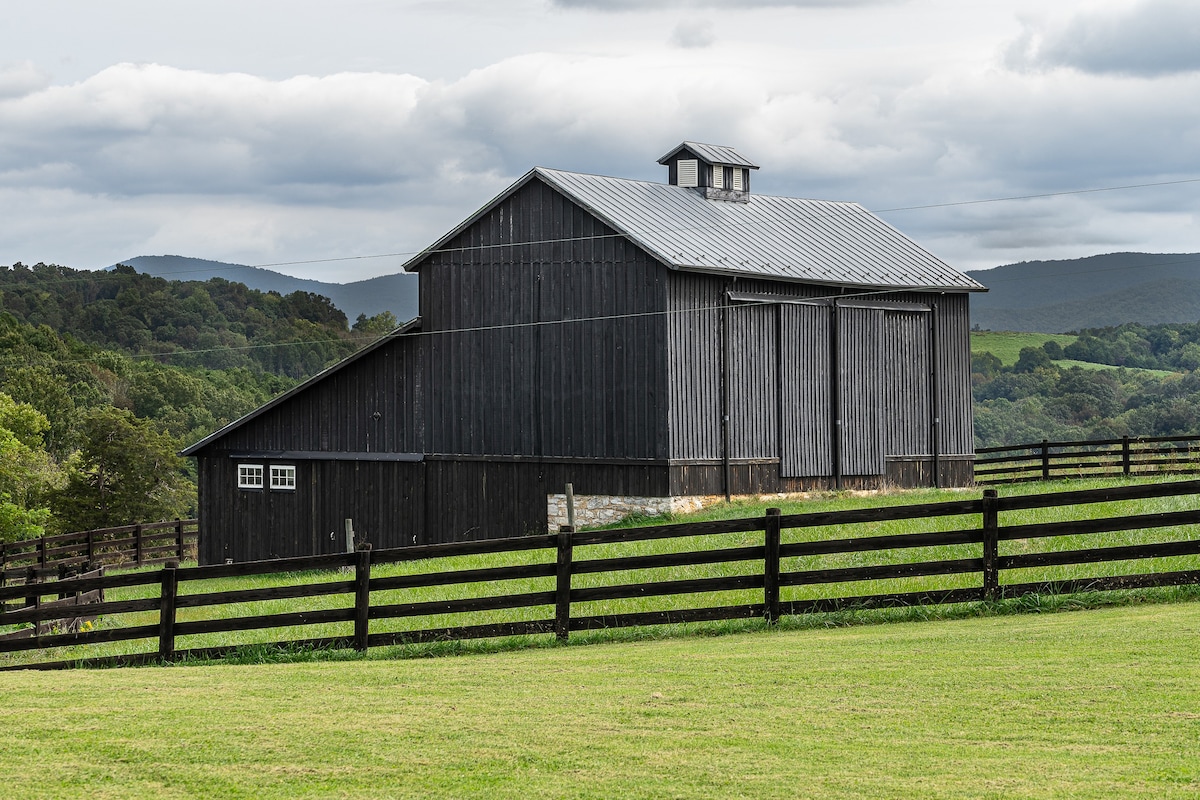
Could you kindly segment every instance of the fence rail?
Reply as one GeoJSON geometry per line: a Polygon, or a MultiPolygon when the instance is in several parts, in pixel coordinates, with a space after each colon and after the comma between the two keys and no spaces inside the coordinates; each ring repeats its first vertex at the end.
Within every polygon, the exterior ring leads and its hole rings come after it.
{"type": "Polygon", "coordinates": [[[22,583],[81,567],[88,569],[98,566],[126,568],[160,564],[195,557],[199,522],[195,519],[136,524],[77,532],[0,544],[0,587],[15,582],[22,583]]]}
{"type": "Polygon", "coordinates": [[[999,498],[995,488],[974,499],[940,503],[790,515],[771,509],[763,516],[736,520],[577,533],[567,528],[555,534],[451,544],[431,545],[269,561],[182,568],[170,563],[160,570],[60,580],[30,586],[0,588],[0,608],[33,592],[58,596],[142,586],[145,597],[104,601],[87,607],[89,616],[141,615],[123,626],[108,620],[92,631],[44,633],[46,622],[61,618],[65,611],[41,605],[0,613],[0,626],[34,625],[27,638],[0,641],[0,654],[39,650],[37,663],[13,663],[4,669],[65,667],[77,664],[130,664],[227,655],[235,645],[179,648],[179,638],[234,632],[338,624],[341,635],[265,642],[272,646],[367,648],[407,643],[542,634],[566,640],[573,631],[743,618],[765,618],[769,624],[784,616],[861,608],[974,602],[1038,594],[1136,588],[1200,583],[1200,569],[1156,571],[1146,566],[1130,574],[1010,583],[1001,580],[1008,572],[1058,565],[1129,562],[1200,555],[1200,480],[999,498]],[[1085,546],[1078,549],[1001,553],[1000,542],[1050,541],[1061,536],[1094,536],[1105,532],[1188,526],[1168,541],[1118,546],[1085,546]],[[782,588],[861,584],[887,579],[977,575],[970,585],[909,591],[782,599],[782,588]],[[515,557],[528,552],[543,553],[537,562],[465,569],[441,569],[402,575],[372,575],[372,568],[402,562],[411,570],[433,559],[486,554],[515,557]],[[759,540],[751,545],[703,547],[613,557],[603,552],[580,558],[588,548],[660,540],[678,548],[698,543],[695,537],[727,534],[759,540]],[[347,596],[346,606],[223,617],[203,611],[234,604],[332,596],[347,596]],[[904,520],[951,521],[957,529],[806,540],[823,527],[858,533],[857,526],[904,520]],[[971,549],[954,557],[857,566],[832,565],[822,559],[849,554],[901,554],[948,545],[971,549]],[[1179,497],[1187,508],[1147,514],[1095,517],[1089,505],[1179,497]],[[252,576],[258,585],[289,572],[291,579],[313,570],[347,570],[344,577],[328,571],[302,585],[282,584],[225,591],[206,591],[201,581],[252,576]],[[709,577],[664,576],[664,580],[629,580],[630,571],[683,568],[716,563],[734,565],[741,573],[709,577]],[[1079,518],[1029,524],[1000,524],[1005,513],[1054,508],[1074,510],[1079,518]],[[592,614],[584,604],[634,598],[640,603],[672,597],[664,608],[592,614]],[[485,583],[485,594],[428,601],[405,593],[429,587],[466,586],[485,583]],[[143,639],[151,648],[132,655],[91,657],[98,645],[143,639]],[[750,601],[690,608],[682,597],[731,591],[750,601]],[[546,608],[539,618],[496,622],[477,616],[498,610],[546,608]],[[382,630],[384,621],[451,616],[456,624],[440,625],[433,619],[414,629],[382,630]],[[507,582],[540,580],[545,588],[533,592],[507,582]],[[609,581],[590,586],[582,576],[603,576],[609,581]],[[62,647],[76,648],[66,656],[50,654],[62,647]]]}
{"type": "Polygon", "coordinates": [[[1172,474],[1200,474],[1200,436],[1179,437],[1123,437],[1118,439],[1053,442],[1046,440],[1036,443],[977,448],[974,472],[976,483],[986,485],[1069,478],[1133,476],[1172,474]]]}

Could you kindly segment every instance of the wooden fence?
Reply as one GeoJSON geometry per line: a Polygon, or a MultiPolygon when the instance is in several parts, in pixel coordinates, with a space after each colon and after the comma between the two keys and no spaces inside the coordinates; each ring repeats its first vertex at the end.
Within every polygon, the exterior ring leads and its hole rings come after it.
{"type": "Polygon", "coordinates": [[[1118,439],[1053,442],[1046,440],[1037,443],[977,448],[974,473],[977,484],[996,484],[1068,478],[1106,477],[1173,474],[1200,474],[1200,436],[1181,437],[1125,437],[1118,439]]]}
{"type": "Polygon", "coordinates": [[[172,521],[127,525],[0,544],[0,586],[43,578],[51,574],[103,565],[118,568],[138,567],[195,558],[198,530],[197,519],[177,520],[172,521]]]}
{"type": "MultiPolygon", "coordinates": [[[[545,634],[564,640],[574,631],[741,618],[766,618],[852,609],[986,601],[1035,594],[1071,593],[1200,583],[1200,570],[1152,571],[1041,582],[1006,583],[1005,572],[1052,566],[1134,561],[1200,555],[1200,538],[1192,528],[1173,540],[1126,546],[1000,554],[1000,542],[1027,543],[1053,537],[1200,525],[1200,480],[1095,490],[1003,497],[990,488],[980,497],[947,502],[783,516],[777,508],[755,518],[599,531],[572,532],[372,551],[247,563],[180,568],[173,564],[157,570],[35,584],[36,591],[50,596],[140,586],[151,597],[107,601],[89,608],[89,614],[106,617],[140,613],[142,624],[119,625],[111,618],[92,631],[54,633],[0,642],[0,653],[39,650],[40,663],[14,663],[4,669],[67,667],[78,664],[133,664],[229,654],[236,646],[178,648],[178,638],[220,633],[343,623],[345,635],[272,641],[268,645],[358,649],[406,643],[545,634]],[[783,600],[782,588],[840,585],[923,576],[958,576],[960,588],[783,600]],[[372,575],[373,566],[402,562],[417,568],[429,559],[488,554],[524,554],[515,560],[529,562],[530,551],[544,551],[545,558],[528,563],[393,575],[372,575]],[[406,590],[537,579],[553,579],[552,588],[454,599],[397,602],[406,590]],[[579,559],[585,548],[665,540],[677,547],[721,534],[740,534],[741,546],[579,559]],[[897,553],[947,545],[969,546],[967,557],[860,566],[831,566],[821,560],[846,554],[897,553]],[[228,617],[193,610],[236,604],[332,596],[346,595],[348,606],[228,617]],[[858,534],[859,526],[918,519],[923,526],[947,518],[963,526],[956,530],[804,540],[825,527],[858,534]],[[758,564],[744,575],[622,582],[629,571],[714,565],[758,564]],[[1181,497],[1188,510],[1089,519],[1089,504],[1181,497]],[[671,598],[664,608],[605,614],[582,614],[581,604],[631,598],[671,598]],[[1039,524],[1000,524],[1004,512],[1065,507],[1075,508],[1083,518],[1039,524]],[[714,592],[753,593],[755,601],[687,608],[680,598],[714,592]],[[148,653],[89,658],[88,647],[145,639],[148,653]],[[303,585],[260,586],[271,576],[315,570],[347,571],[345,578],[327,573],[303,585]],[[385,631],[384,620],[448,616],[460,624],[385,631]],[[546,615],[534,620],[483,622],[474,614],[545,607],[546,615]],[[199,581],[254,576],[259,587],[211,593],[199,581]],[[54,662],[46,652],[63,647],[78,648],[54,662]],[[579,576],[606,576],[610,582],[589,585],[579,576]],[[388,602],[372,601],[372,593],[388,593],[388,602]],[[748,534],[759,543],[744,545],[748,534]]],[[[64,614],[50,607],[29,607],[0,613],[0,626],[46,623],[64,614]]],[[[29,586],[0,588],[3,604],[27,595],[29,586]]]]}

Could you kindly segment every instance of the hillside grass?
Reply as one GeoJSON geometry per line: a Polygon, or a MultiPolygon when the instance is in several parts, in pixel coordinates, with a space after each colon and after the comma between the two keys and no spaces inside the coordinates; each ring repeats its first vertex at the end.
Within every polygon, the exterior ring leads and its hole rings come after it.
{"type": "Polygon", "coordinates": [[[30,799],[89,798],[727,798],[1194,798],[1200,791],[1200,682],[1195,680],[1200,603],[1134,606],[1060,614],[658,640],[593,647],[552,647],[461,658],[0,674],[0,768],[8,775],[6,795],[30,799]]]}
{"type": "MultiPolygon", "coordinates": [[[[970,331],[970,352],[975,353],[990,353],[998,357],[1004,366],[1011,367],[1017,363],[1021,349],[1028,347],[1040,348],[1047,341],[1057,341],[1062,348],[1074,342],[1079,337],[1069,334],[1053,334],[1029,332],[981,331],[970,331]]],[[[1114,370],[1123,368],[1118,366],[1068,359],[1057,359],[1053,362],[1062,369],[1069,369],[1075,367],[1088,370],[1114,370]]],[[[1179,374],[1170,370],[1131,368],[1126,367],[1129,371],[1156,377],[1164,377],[1179,374]]]]}
{"type": "Polygon", "coordinates": [[[1064,347],[1074,342],[1078,337],[1074,335],[1025,332],[986,331],[970,331],[970,352],[988,352],[998,357],[1004,366],[1012,366],[1017,363],[1021,349],[1027,347],[1040,348],[1047,341],[1055,341],[1064,347]]]}
{"type": "MultiPolygon", "coordinates": [[[[834,493],[718,504],[701,512],[670,521],[742,518],[760,515],[770,506],[779,506],[787,514],[943,501],[977,495],[980,490],[912,490],[887,493],[834,493]]],[[[274,652],[259,646],[276,641],[351,635],[350,622],[178,637],[177,649],[238,646],[244,659],[341,658],[350,653],[274,652]]],[[[979,574],[965,574],[782,588],[783,601],[979,586],[979,574]]],[[[787,628],[1016,612],[1031,607],[1029,599],[990,604],[838,613],[786,619],[787,628]]],[[[979,544],[783,559],[783,572],[978,557],[979,544]]],[[[372,592],[372,606],[425,602],[554,590],[553,577],[372,592]]],[[[761,589],[664,597],[645,597],[572,604],[573,617],[762,602],[761,589]]],[[[954,517],[784,530],[783,542],[969,529],[980,526],[978,514],[954,517]]],[[[656,553],[754,546],[762,543],[761,531],[634,543],[577,546],[574,555],[576,561],[656,553]]],[[[1195,538],[1194,528],[1159,528],[1001,543],[1001,554],[1127,545],[1195,538]]],[[[1200,557],[1176,557],[1147,562],[1116,562],[1004,572],[1003,584],[1200,568],[1200,557]]],[[[1001,525],[1195,509],[1196,497],[1184,497],[1005,513],[1001,525]]],[[[762,573],[762,560],[574,576],[573,588],[762,573]]],[[[354,598],[346,593],[307,598],[240,603],[178,610],[178,622],[351,607],[354,598]]],[[[372,633],[438,629],[460,625],[553,619],[551,605],[454,615],[372,620],[372,633]]],[[[554,562],[553,549],[374,565],[372,577],[554,562]]],[[[180,595],[348,580],[350,576],[333,570],[180,583],[180,595]]],[[[700,631],[718,633],[763,629],[760,619],[714,623],[572,633],[572,642],[622,641],[700,631]]],[[[155,652],[156,639],[0,655],[0,665],[155,652]]],[[[371,648],[372,659],[549,645],[553,638],[543,635],[468,644],[448,643],[371,648]]],[[[1140,481],[1098,480],[1025,484],[1001,489],[1002,496],[1119,485],[1140,481]]],[[[100,627],[158,624],[157,610],[100,619],[100,627]]],[[[108,600],[157,597],[157,585],[110,590],[108,600]]],[[[1195,596],[1193,589],[1164,589],[1135,596],[1168,599],[1195,596]]],[[[1064,600],[1033,600],[1032,610],[1045,610],[1064,600]]],[[[1127,595],[1108,595],[1083,602],[1118,602],[1127,595]]],[[[646,524],[647,520],[631,520],[622,525],[646,524]]]]}

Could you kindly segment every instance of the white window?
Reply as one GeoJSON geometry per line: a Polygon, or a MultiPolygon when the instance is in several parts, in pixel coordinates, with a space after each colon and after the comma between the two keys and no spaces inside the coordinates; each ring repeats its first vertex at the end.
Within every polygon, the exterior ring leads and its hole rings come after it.
{"type": "Polygon", "coordinates": [[[698,178],[698,161],[695,159],[682,159],[677,162],[678,178],[678,185],[681,187],[696,187],[699,185],[698,178]]]}
{"type": "Polygon", "coordinates": [[[270,469],[271,487],[272,490],[294,490],[296,487],[296,467],[291,465],[271,465],[270,469]]]}
{"type": "Polygon", "coordinates": [[[259,489],[263,488],[264,482],[264,469],[262,464],[238,464],[238,488],[245,489],[259,489]]]}
{"type": "Polygon", "coordinates": [[[724,188],[724,167],[720,165],[713,165],[712,169],[713,179],[712,184],[714,188],[724,188]]]}
{"type": "Polygon", "coordinates": [[[740,191],[744,189],[744,169],[736,167],[732,171],[732,189],[735,190],[740,191]]]}

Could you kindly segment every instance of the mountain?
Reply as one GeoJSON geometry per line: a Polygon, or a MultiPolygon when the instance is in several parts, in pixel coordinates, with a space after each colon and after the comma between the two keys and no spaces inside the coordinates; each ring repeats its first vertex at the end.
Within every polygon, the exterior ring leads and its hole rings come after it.
{"type": "Polygon", "coordinates": [[[398,321],[404,322],[418,316],[417,276],[405,273],[383,276],[345,284],[300,279],[262,268],[180,256],[167,255],[163,256],[138,256],[121,262],[145,274],[170,280],[203,281],[216,277],[245,284],[249,288],[265,292],[273,291],[285,295],[298,290],[326,296],[344,313],[352,324],[360,313],[370,317],[384,311],[391,311],[398,321]]]}
{"type": "Polygon", "coordinates": [[[971,296],[971,322],[984,329],[1057,333],[1136,322],[1146,324],[1200,321],[1200,254],[1115,253],[1068,260],[1032,261],[965,273],[989,288],[988,292],[971,296]]]}

